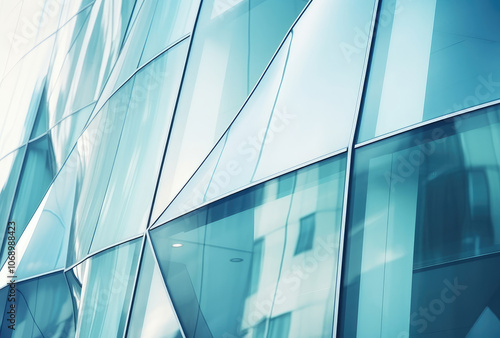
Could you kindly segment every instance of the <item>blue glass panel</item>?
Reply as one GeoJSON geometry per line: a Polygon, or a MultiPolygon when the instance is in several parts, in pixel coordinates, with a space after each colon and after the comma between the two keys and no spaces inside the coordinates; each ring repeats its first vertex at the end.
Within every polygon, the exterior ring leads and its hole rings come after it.
{"type": "Polygon", "coordinates": [[[164,283],[159,268],[156,263],[153,254],[151,246],[148,242],[144,249],[137,285],[132,308],[127,337],[151,337],[178,338],[182,337],[177,319],[174,312],[164,283]]]}
{"type": "Polygon", "coordinates": [[[335,291],[346,158],[344,154],[315,164],[292,173],[295,177],[294,186],[287,195],[278,196],[278,179],[269,181],[230,196],[185,215],[151,231],[151,236],[163,276],[182,326],[187,337],[209,336],[248,336],[264,332],[271,336],[277,336],[280,329],[286,327],[298,337],[332,336],[334,295],[335,291]],[[315,215],[315,226],[312,248],[295,255],[295,248],[300,232],[300,219],[311,214],[315,215]]]}
{"type": "Polygon", "coordinates": [[[0,234],[0,238],[2,238],[2,243],[6,227],[9,220],[10,211],[18,182],[26,150],[26,145],[8,155],[0,160],[0,234]]]}
{"type": "Polygon", "coordinates": [[[35,118],[40,105],[40,100],[45,86],[47,69],[49,68],[51,54],[54,44],[55,38],[51,37],[39,45],[27,55],[8,72],[6,72],[0,83],[0,105],[2,108],[0,111],[0,119],[2,122],[0,125],[0,158],[28,141],[35,118]]]}
{"type": "MultiPolygon", "coordinates": [[[[264,130],[272,110],[274,101],[279,89],[285,66],[291,39],[289,36],[280,49],[261,82],[245,105],[235,121],[216,146],[185,187],[167,209],[158,222],[162,223],[179,215],[180,213],[190,211],[205,202],[209,201],[230,191],[244,186],[251,182],[251,177],[257,161],[257,150],[262,145],[262,140],[255,137],[259,130],[264,130]]],[[[164,202],[166,197],[165,182],[161,180],[155,203],[155,210],[164,202]]]]}
{"type": "Polygon", "coordinates": [[[243,1],[209,0],[203,2],[195,31],[182,89],[167,152],[158,196],[159,200],[153,216],[155,220],[163,210],[189,179],[225,131],[241,107],[245,99],[253,88],[295,19],[307,2],[302,0],[277,0],[243,1]]]}
{"type": "Polygon", "coordinates": [[[91,249],[94,251],[131,237],[145,230],[150,212],[164,151],[163,144],[167,138],[183,70],[184,61],[187,53],[188,41],[184,41],[168,51],[134,76],[134,85],[128,105],[128,110],[113,168],[91,249]]]}
{"type": "MultiPolygon", "coordinates": [[[[44,135],[44,137],[31,143],[28,145],[16,193],[10,214],[9,221],[15,222],[16,242],[18,241],[31,218],[38,207],[54,177],[56,171],[53,151],[51,146],[50,137],[44,135]]],[[[5,240],[2,244],[2,250],[1,263],[5,261],[7,253],[5,240]]]]}
{"type": "Polygon", "coordinates": [[[489,336],[489,327],[500,320],[500,273],[498,269],[500,248],[500,213],[495,204],[500,198],[500,108],[496,106],[433,124],[360,148],[356,151],[349,227],[347,232],[345,273],[343,280],[342,324],[339,335],[346,337],[364,336],[405,337],[436,337],[479,336],[489,336]]]}
{"type": "Polygon", "coordinates": [[[155,2],[155,13],[150,24],[148,37],[142,53],[140,64],[144,64],[161,51],[181,37],[191,31],[193,27],[195,18],[198,11],[200,0],[169,0],[165,1],[159,1],[155,2]]]}
{"type": "Polygon", "coordinates": [[[88,253],[108,184],[121,135],[125,118],[129,105],[134,80],[132,79],[116,93],[96,116],[79,139],[77,144],[65,165],[71,170],[76,171],[76,188],[74,212],[72,219],[72,227],[69,244],[67,267],[84,258],[88,253]]]}
{"type": "Polygon", "coordinates": [[[68,247],[68,243],[75,203],[75,199],[77,188],[77,172],[70,166],[65,166],[56,178],[49,190],[44,200],[40,205],[41,210],[37,211],[37,217],[33,217],[28,227],[19,240],[18,246],[16,248],[16,255],[17,267],[16,274],[19,279],[22,279],[51,271],[65,267],[68,247]]]}
{"type": "Polygon", "coordinates": [[[136,272],[141,245],[140,239],[119,246],[98,254],[83,263],[84,267],[76,267],[72,270],[81,270],[73,272],[79,277],[82,284],[81,299],[77,300],[79,307],[77,330],[80,337],[122,337],[125,329],[125,322],[130,306],[136,272]]]}
{"type": "Polygon", "coordinates": [[[63,273],[59,272],[54,274],[15,284],[15,289],[8,286],[6,290],[9,290],[9,296],[3,316],[3,321],[0,333],[1,337],[69,337],[75,335],[75,328],[73,311],[70,293],[63,273]],[[15,321],[14,325],[15,331],[8,327],[14,323],[9,322],[10,316],[7,312],[11,309],[11,305],[15,305],[15,321]]]}
{"type": "MultiPolygon", "coordinates": [[[[88,19],[83,25],[83,29],[70,47],[69,53],[66,57],[67,50],[60,50],[66,61],[61,68],[61,72],[53,80],[53,84],[50,88],[49,108],[51,109],[51,120],[58,121],[62,118],[84,107],[98,99],[116,61],[123,43],[123,40],[135,0],[125,0],[123,1],[96,1],[92,7],[88,19]]],[[[79,32],[78,25],[82,24],[80,20],[74,23],[76,29],[65,31],[62,40],[63,45],[74,32],[79,32]]],[[[86,15],[82,12],[80,16],[84,19],[86,15]]]]}
{"type": "MultiPolygon", "coordinates": [[[[414,1],[382,1],[365,101],[363,107],[361,123],[358,141],[363,141],[423,121],[500,98],[500,41],[497,36],[500,31],[500,6],[498,2],[489,0],[471,2],[466,0],[450,1],[446,0],[414,1]]],[[[360,31],[357,40],[366,39],[366,32],[360,31]]]]}

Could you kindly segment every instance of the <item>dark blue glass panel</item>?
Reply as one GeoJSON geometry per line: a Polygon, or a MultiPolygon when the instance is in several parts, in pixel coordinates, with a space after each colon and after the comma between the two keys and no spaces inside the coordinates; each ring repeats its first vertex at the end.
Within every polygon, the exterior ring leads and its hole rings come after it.
{"type": "Polygon", "coordinates": [[[345,271],[343,276],[340,335],[346,337],[374,335],[388,337],[469,337],[489,336],[500,329],[500,273],[497,267],[500,261],[500,213],[496,205],[500,197],[500,106],[490,108],[435,123],[358,149],[355,154],[353,182],[347,234],[345,271]]]}

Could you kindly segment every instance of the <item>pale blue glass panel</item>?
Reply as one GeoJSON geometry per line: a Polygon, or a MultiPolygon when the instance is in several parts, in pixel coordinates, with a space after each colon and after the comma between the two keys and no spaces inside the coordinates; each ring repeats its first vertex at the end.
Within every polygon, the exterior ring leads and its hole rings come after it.
{"type": "Polygon", "coordinates": [[[289,326],[290,337],[324,337],[332,335],[334,298],[338,257],[346,157],[340,155],[288,174],[285,179],[292,181],[288,194],[279,189],[280,177],[230,196],[178,218],[151,231],[151,236],[164,278],[177,314],[187,337],[211,336],[254,336],[259,332],[277,336],[279,327],[289,326]],[[296,254],[301,219],[305,217],[314,218],[314,230],[310,229],[310,234],[313,238],[311,247],[296,254]],[[288,313],[289,319],[282,323],[283,315],[288,313]]]}
{"type": "MultiPolygon", "coordinates": [[[[3,337],[70,337],[75,335],[75,329],[73,311],[70,293],[63,272],[53,274],[35,279],[26,282],[16,283],[15,302],[16,307],[15,330],[8,329],[10,324],[7,320],[5,312],[0,334],[3,337]]],[[[12,303],[7,301],[6,306],[10,307],[12,303]]]]}
{"type": "MultiPolygon", "coordinates": [[[[16,244],[47,191],[56,173],[53,151],[51,146],[50,137],[44,135],[44,137],[31,143],[27,147],[26,154],[21,172],[17,189],[10,214],[9,221],[16,222],[16,244]]],[[[6,241],[3,241],[1,261],[3,263],[6,258],[6,241]]]]}
{"type": "Polygon", "coordinates": [[[77,111],[71,115],[64,119],[50,130],[50,134],[56,163],[59,170],[62,167],[76,143],[79,137],[80,137],[85,126],[88,121],[89,117],[95,106],[95,102],[88,106],[77,111]]]}
{"type": "Polygon", "coordinates": [[[147,40],[142,53],[140,64],[143,64],[181,37],[192,31],[198,9],[200,4],[200,0],[166,0],[156,2],[155,13],[151,23],[147,40]]]}
{"type": "Polygon", "coordinates": [[[495,106],[433,124],[364,147],[356,150],[349,223],[347,231],[345,271],[343,278],[340,336],[347,337],[381,336],[386,337],[464,337],[471,334],[488,337],[500,318],[500,274],[498,270],[500,247],[500,212],[496,206],[500,193],[500,108],[495,106]]]}
{"type": "MultiPolygon", "coordinates": [[[[98,1],[92,7],[87,22],[72,47],[67,59],[49,92],[49,107],[55,116],[54,120],[56,121],[84,107],[98,99],[110,73],[118,57],[127,25],[133,8],[134,0],[118,1],[98,1]]],[[[85,16],[84,11],[81,16],[85,16]]]]}
{"type": "MultiPolygon", "coordinates": [[[[258,157],[258,150],[261,146],[263,137],[259,138],[265,130],[281,81],[285,67],[291,38],[287,39],[278,53],[256,89],[234,122],[216,146],[217,151],[213,151],[209,154],[207,159],[196,172],[186,187],[182,190],[159,220],[158,223],[163,223],[185,211],[189,211],[202,204],[237,188],[242,187],[250,183],[258,157]]],[[[162,196],[159,191],[156,204],[163,201],[162,196]]],[[[159,190],[163,188],[161,180],[159,190]]]]}
{"type": "Polygon", "coordinates": [[[0,111],[0,119],[2,122],[0,125],[0,157],[2,157],[12,150],[27,142],[38,110],[43,89],[46,79],[46,75],[53,46],[54,46],[54,36],[44,42],[36,48],[18,63],[3,79],[0,83],[0,105],[2,108],[0,111]]]}
{"type": "Polygon", "coordinates": [[[129,309],[141,246],[141,240],[136,240],[103,252],[89,259],[82,275],[83,285],[79,307],[77,331],[80,337],[121,337],[124,333],[126,317],[129,309]]]}
{"type": "Polygon", "coordinates": [[[168,295],[162,276],[153,256],[152,249],[148,243],[144,249],[136,290],[134,297],[128,330],[127,331],[127,337],[148,337],[181,338],[182,334],[168,295]]]}
{"type": "Polygon", "coordinates": [[[73,18],[57,31],[56,40],[51,60],[51,68],[47,75],[46,92],[46,97],[44,101],[42,97],[41,105],[47,114],[47,120],[48,128],[52,127],[60,121],[64,114],[64,106],[71,87],[71,78],[66,75],[66,84],[62,83],[66,71],[75,71],[77,64],[77,54],[84,38],[91,10],[91,7],[83,11],[73,18]]]}
{"type": "Polygon", "coordinates": [[[214,148],[185,186],[163,212],[158,219],[154,222],[153,227],[166,222],[189,211],[193,210],[197,206],[204,204],[207,188],[212,179],[213,173],[226,143],[227,137],[227,132],[214,148]]]}
{"type": "Polygon", "coordinates": [[[122,87],[96,116],[79,139],[76,146],[65,165],[77,171],[77,191],[72,222],[72,228],[69,245],[67,265],[71,265],[82,259],[88,253],[108,184],[111,174],[125,118],[130,102],[133,85],[133,80],[122,87]]]}
{"type": "Polygon", "coordinates": [[[83,8],[92,3],[93,3],[97,2],[93,0],[55,0],[58,1],[63,1],[64,3],[63,9],[61,14],[60,25],[60,26],[65,24],[66,23],[73,17],[78,13],[80,13],[83,8]]]}
{"type": "Polygon", "coordinates": [[[18,246],[17,251],[17,267],[16,274],[19,279],[30,277],[65,267],[72,218],[74,210],[77,185],[77,171],[69,165],[63,168],[56,178],[49,191],[45,202],[41,207],[40,215],[35,224],[29,226],[34,226],[34,230],[30,231],[27,230],[21,239],[21,242],[26,249],[21,253],[18,246]],[[24,238],[25,235],[29,237],[24,238]]]}
{"type": "Polygon", "coordinates": [[[341,149],[347,147],[353,126],[361,85],[361,79],[364,68],[368,39],[357,45],[357,53],[352,55],[345,53],[343,45],[354,40],[356,29],[370,23],[373,15],[374,0],[366,0],[353,2],[348,0],[335,1],[321,0],[312,2],[292,31],[293,36],[283,81],[271,116],[264,126],[266,134],[255,136],[264,138],[261,148],[257,150],[259,154],[258,165],[252,177],[252,181],[261,179],[341,149]]]}
{"type": "Polygon", "coordinates": [[[241,107],[245,99],[253,88],[295,19],[307,2],[302,0],[229,1],[223,0],[210,0],[203,2],[196,28],[174,122],[172,135],[170,139],[160,185],[157,206],[154,211],[153,218],[157,218],[161,212],[186,183],[225,131],[241,107]]]}
{"type": "Polygon", "coordinates": [[[188,41],[184,42],[168,51],[134,76],[134,85],[128,105],[128,110],[113,168],[91,249],[93,251],[131,237],[145,230],[150,212],[164,150],[163,145],[166,141],[182,75],[184,62],[187,53],[188,41]]]}
{"type": "MultiPolygon", "coordinates": [[[[375,41],[373,57],[362,115],[358,141],[363,141],[423,121],[500,98],[500,41],[498,37],[500,30],[500,5],[495,1],[488,0],[471,2],[463,0],[455,1],[442,0],[420,1],[382,1],[375,41]]],[[[360,31],[357,40],[366,39],[366,32],[360,31]]]]}
{"type": "Polygon", "coordinates": [[[119,56],[113,69],[109,76],[108,80],[98,101],[93,116],[98,112],[116,90],[127,81],[133,73],[137,70],[144,46],[145,45],[156,5],[156,1],[150,0],[145,0],[141,7],[136,19],[128,29],[128,35],[120,52],[119,56]]]}
{"type": "Polygon", "coordinates": [[[0,230],[2,241],[3,243],[3,238],[8,221],[9,221],[10,211],[16,190],[25,154],[26,148],[25,146],[8,155],[0,160],[0,230]]]}

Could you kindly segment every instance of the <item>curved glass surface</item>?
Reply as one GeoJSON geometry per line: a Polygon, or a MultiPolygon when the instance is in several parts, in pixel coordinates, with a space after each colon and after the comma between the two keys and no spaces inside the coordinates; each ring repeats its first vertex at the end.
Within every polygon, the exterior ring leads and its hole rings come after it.
{"type": "Polygon", "coordinates": [[[497,268],[500,261],[500,212],[496,204],[500,196],[500,106],[495,106],[488,109],[450,119],[375,143],[356,150],[349,225],[347,232],[345,271],[342,287],[341,326],[340,335],[344,337],[361,337],[375,335],[385,337],[472,337],[487,336],[499,328],[500,286],[500,274],[497,268]]]}
{"type": "Polygon", "coordinates": [[[332,335],[334,297],[335,291],[346,160],[345,155],[340,155],[261,184],[213,203],[152,230],[151,236],[163,276],[169,291],[176,312],[187,337],[211,336],[218,337],[225,335],[263,337],[266,331],[269,336],[279,336],[288,329],[291,337],[315,337],[332,335]]]}
{"type": "Polygon", "coordinates": [[[1,291],[9,291],[9,296],[0,304],[5,304],[5,309],[2,314],[3,320],[0,330],[1,337],[17,337],[21,338],[30,337],[70,337],[75,335],[75,328],[74,317],[70,293],[64,276],[62,272],[57,273],[14,284],[15,292],[12,294],[10,285],[1,291]],[[9,311],[12,313],[12,305],[15,305],[15,315],[13,320],[9,311]]]}
{"type": "Polygon", "coordinates": [[[296,18],[307,2],[303,0],[270,0],[248,1],[207,0],[203,1],[194,35],[186,70],[170,137],[153,216],[155,220],[189,179],[225,131],[238,112],[296,18]]]}
{"type": "Polygon", "coordinates": [[[137,337],[152,338],[156,337],[171,338],[182,338],[181,330],[165,286],[161,273],[153,255],[152,249],[148,241],[145,246],[144,250],[131,312],[129,326],[127,332],[127,337],[137,337]]]}
{"type": "Polygon", "coordinates": [[[108,186],[103,188],[106,192],[92,244],[91,251],[95,251],[131,237],[145,230],[152,206],[153,198],[164,150],[159,144],[159,140],[166,140],[168,133],[179,87],[188,46],[188,41],[184,41],[150,63],[134,76],[134,83],[130,96],[127,113],[108,186]]]}
{"type": "MultiPolygon", "coordinates": [[[[420,122],[500,98],[500,38],[500,4],[494,0],[472,1],[461,0],[455,1],[442,0],[416,1],[399,0],[395,1],[382,1],[373,50],[373,54],[358,138],[359,142],[420,122]]],[[[365,33],[360,31],[358,39],[364,39],[365,33]]]]}
{"type": "Polygon", "coordinates": [[[83,266],[77,266],[73,270],[71,279],[78,283],[71,282],[73,295],[81,297],[73,301],[78,306],[77,337],[122,337],[125,329],[125,323],[131,300],[141,245],[141,240],[139,239],[113,248],[90,258],[82,263],[83,266]]]}

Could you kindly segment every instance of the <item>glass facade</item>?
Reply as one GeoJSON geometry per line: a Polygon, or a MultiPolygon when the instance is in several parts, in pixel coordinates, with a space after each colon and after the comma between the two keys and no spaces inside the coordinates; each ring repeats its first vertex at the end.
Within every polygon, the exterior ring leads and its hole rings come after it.
{"type": "Polygon", "coordinates": [[[0,337],[398,337],[500,337],[500,63],[500,6],[497,0],[466,1],[460,0],[26,0],[0,2],[0,277],[0,337]]]}

